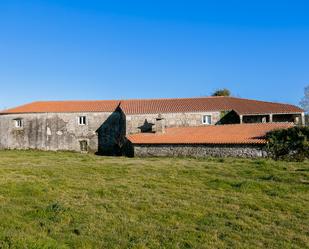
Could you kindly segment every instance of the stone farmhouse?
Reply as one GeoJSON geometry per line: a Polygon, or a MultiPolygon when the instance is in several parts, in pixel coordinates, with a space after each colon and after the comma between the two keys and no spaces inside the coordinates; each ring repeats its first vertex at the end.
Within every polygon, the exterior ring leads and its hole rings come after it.
{"type": "Polygon", "coordinates": [[[270,130],[304,124],[304,110],[293,105],[252,100],[232,97],[205,97],[201,98],[153,99],[86,101],[57,101],[35,102],[0,112],[0,149],[18,149],[59,150],[92,152],[104,155],[173,156],[183,155],[198,156],[232,156],[255,157],[265,156],[264,146],[266,142],[263,136],[270,130]]]}

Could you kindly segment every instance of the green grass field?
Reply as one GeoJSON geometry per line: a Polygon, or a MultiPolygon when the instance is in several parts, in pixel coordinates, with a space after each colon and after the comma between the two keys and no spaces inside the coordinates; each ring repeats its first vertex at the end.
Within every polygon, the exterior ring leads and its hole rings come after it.
{"type": "Polygon", "coordinates": [[[67,152],[1,151],[0,156],[0,248],[161,248],[309,248],[309,162],[299,163],[276,162],[269,160],[221,159],[150,158],[146,159],[130,158],[101,157],[67,152]]]}

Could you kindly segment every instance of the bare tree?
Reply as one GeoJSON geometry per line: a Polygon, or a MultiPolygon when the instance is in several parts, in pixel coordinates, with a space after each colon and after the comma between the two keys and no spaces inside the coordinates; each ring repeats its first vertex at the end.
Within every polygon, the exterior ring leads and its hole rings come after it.
{"type": "Polygon", "coordinates": [[[305,87],[304,91],[304,95],[305,95],[302,99],[300,103],[301,107],[307,112],[309,112],[309,86],[308,86],[306,87],[305,87]]]}

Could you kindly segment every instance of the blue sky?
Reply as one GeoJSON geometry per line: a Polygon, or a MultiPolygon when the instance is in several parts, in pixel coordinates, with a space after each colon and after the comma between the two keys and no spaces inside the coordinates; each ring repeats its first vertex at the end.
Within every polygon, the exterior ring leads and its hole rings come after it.
{"type": "Polygon", "coordinates": [[[229,88],[235,96],[297,104],[303,95],[303,89],[309,82],[309,1],[264,1],[234,1],[230,0],[212,1],[172,1],[150,0],[146,1],[62,0],[0,0],[0,109],[38,100],[149,98],[207,96],[216,89],[224,87],[229,88]]]}

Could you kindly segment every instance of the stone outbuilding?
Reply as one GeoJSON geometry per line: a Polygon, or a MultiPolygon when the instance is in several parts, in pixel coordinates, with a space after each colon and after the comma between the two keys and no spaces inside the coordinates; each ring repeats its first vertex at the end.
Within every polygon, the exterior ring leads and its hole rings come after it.
{"type": "Polygon", "coordinates": [[[267,153],[265,149],[266,141],[265,136],[267,132],[278,129],[286,129],[295,125],[291,123],[262,123],[258,124],[235,124],[215,126],[191,127],[167,128],[165,133],[141,133],[129,135],[128,139],[130,143],[132,156],[138,156],[142,157],[153,156],[170,156],[213,157],[242,157],[251,158],[266,157],[267,153]]]}

